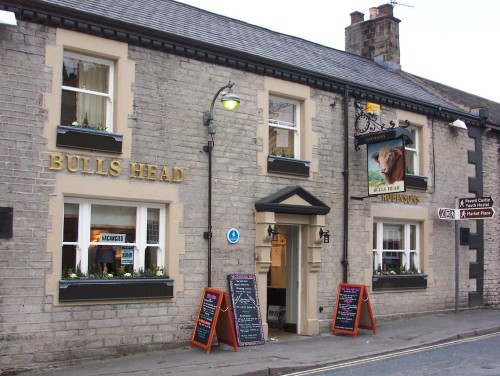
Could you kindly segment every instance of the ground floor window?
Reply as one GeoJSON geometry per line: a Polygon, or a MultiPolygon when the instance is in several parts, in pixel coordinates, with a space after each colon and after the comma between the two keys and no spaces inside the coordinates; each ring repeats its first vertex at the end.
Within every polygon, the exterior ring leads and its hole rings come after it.
{"type": "Polygon", "coordinates": [[[419,235],[420,227],[418,223],[400,223],[392,222],[378,221],[373,223],[373,269],[376,274],[395,274],[420,273],[420,254],[419,235]]]}
{"type": "Polygon", "coordinates": [[[64,204],[63,238],[62,255],[62,277],[66,278],[70,274],[84,275],[89,278],[138,276],[152,277],[165,273],[165,246],[165,207],[158,204],[104,201],[83,199],[71,199],[67,198],[64,204]]]}

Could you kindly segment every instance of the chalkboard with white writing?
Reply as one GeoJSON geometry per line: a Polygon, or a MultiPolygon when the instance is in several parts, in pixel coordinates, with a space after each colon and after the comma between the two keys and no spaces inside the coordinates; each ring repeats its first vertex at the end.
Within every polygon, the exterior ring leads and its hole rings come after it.
{"type": "Polygon", "coordinates": [[[265,342],[261,319],[259,304],[256,286],[256,279],[255,275],[234,275],[227,275],[229,285],[230,295],[233,311],[234,322],[238,346],[247,346],[264,344],[265,342]]]}
{"type": "Polygon", "coordinates": [[[210,288],[205,288],[203,292],[191,340],[191,347],[198,346],[206,350],[206,353],[209,354],[215,334],[219,344],[224,343],[233,347],[235,352],[237,351],[236,337],[231,317],[227,292],[218,289],[210,288]]]}
{"type": "Polygon", "coordinates": [[[220,294],[213,289],[205,289],[195,326],[193,341],[194,341],[207,347],[211,341],[215,327],[214,326],[214,322],[216,322],[216,315],[218,312],[220,294]]]}
{"type": "Polygon", "coordinates": [[[357,335],[358,328],[369,329],[376,333],[375,323],[366,286],[359,284],[349,284],[340,284],[338,290],[336,303],[332,325],[332,334],[337,333],[335,332],[357,335]]]}
{"type": "Polygon", "coordinates": [[[334,326],[335,329],[339,329],[347,331],[354,331],[358,312],[359,301],[360,297],[361,287],[357,286],[341,285],[339,289],[334,326]]]}

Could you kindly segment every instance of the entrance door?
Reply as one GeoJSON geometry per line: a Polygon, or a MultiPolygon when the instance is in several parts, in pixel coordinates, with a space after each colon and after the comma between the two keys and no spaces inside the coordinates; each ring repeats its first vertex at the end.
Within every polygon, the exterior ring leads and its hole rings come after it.
{"type": "Polygon", "coordinates": [[[300,254],[299,250],[300,234],[300,226],[275,226],[278,231],[278,235],[276,240],[272,242],[271,255],[271,266],[268,275],[268,287],[267,291],[268,299],[268,314],[267,321],[270,328],[275,328],[294,333],[299,333],[299,329],[298,325],[299,321],[299,279],[300,265],[299,260],[300,254]]]}

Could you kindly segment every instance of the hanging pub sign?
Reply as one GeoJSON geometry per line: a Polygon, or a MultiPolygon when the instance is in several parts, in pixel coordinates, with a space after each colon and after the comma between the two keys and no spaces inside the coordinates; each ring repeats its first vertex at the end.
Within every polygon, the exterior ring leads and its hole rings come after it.
{"type": "Polygon", "coordinates": [[[368,195],[377,195],[391,193],[406,192],[405,175],[405,150],[403,138],[398,138],[372,143],[367,143],[368,195]]]}

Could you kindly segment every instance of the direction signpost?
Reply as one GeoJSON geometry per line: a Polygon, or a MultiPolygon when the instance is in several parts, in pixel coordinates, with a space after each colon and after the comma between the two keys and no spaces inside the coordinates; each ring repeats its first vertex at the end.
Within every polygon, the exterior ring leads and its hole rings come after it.
{"type": "Polygon", "coordinates": [[[455,220],[455,312],[459,312],[459,241],[459,224],[458,220],[468,220],[489,219],[493,218],[495,211],[493,208],[493,199],[490,197],[477,197],[473,198],[455,198],[455,208],[439,208],[437,213],[440,220],[455,220]]]}
{"type": "Polygon", "coordinates": [[[490,197],[478,197],[474,198],[459,198],[457,207],[455,209],[449,208],[438,208],[438,219],[451,220],[461,220],[484,219],[490,219],[494,217],[495,211],[493,207],[493,199],[490,197]]]}
{"type": "Polygon", "coordinates": [[[491,197],[477,197],[475,198],[459,198],[459,209],[472,209],[485,208],[489,208],[493,206],[493,201],[491,197]]]}
{"type": "Polygon", "coordinates": [[[493,208],[489,207],[488,208],[480,209],[460,209],[459,212],[460,212],[458,220],[477,219],[486,219],[493,218],[493,216],[495,212],[493,208]]]}

